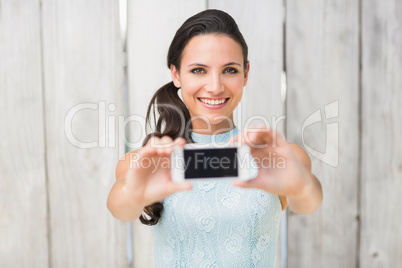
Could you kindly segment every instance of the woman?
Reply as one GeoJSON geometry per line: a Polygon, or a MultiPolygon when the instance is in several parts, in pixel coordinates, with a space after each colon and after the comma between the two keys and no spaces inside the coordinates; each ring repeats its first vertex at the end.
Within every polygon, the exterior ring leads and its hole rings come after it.
{"type": "Polygon", "coordinates": [[[191,17],[178,29],[168,52],[168,63],[173,81],[160,88],[155,94],[148,108],[147,121],[151,119],[152,110],[156,106],[159,114],[154,133],[147,136],[141,149],[127,153],[119,162],[116,169],[116,182],[110,193],[107,206],[115,217],[124,221],[131,221],[138,218],[145,224],[152,225],[155,247],[155,261],[157,267],[274,267],[281,210],[289,206],[292,211],[304,214],[314,212],[322,202],[322,191],[320,183],[311,172],[311,161],[307,153],[298,145],[287,143],[280,134],[264,127],[240,132],[233,122],[233,112],[242,97],[243,88],[247,82],[250,66],[247,59],[248,49],[244,39],[232,17],[226,13],[218,10],[206,10],[191,17]],[[200,181],[190,183],[173,183],[170,175],[169,158],[173,150],[173,145],[182,146],[187,143],[235,142],[239,140],[250,146],[254,160],[258,165],[258,175],[248,182],[200,181]],[[264,167],[264,159],[273,156],[284,161],[281,167],[264,167]],[[177,93],[180,88],[183,102],[177,93]]]}

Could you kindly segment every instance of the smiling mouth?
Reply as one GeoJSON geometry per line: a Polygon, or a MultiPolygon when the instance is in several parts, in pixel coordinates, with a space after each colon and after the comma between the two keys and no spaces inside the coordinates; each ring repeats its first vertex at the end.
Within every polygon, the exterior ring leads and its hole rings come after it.
{"type": "Polygon", "coordinates": [[[211,105],[217,105],[217,106],[227,102],[230,99],[228,98],[216,99],[214,100],[202,98],[198,98],[200,101],[206,104],[211,105]]]}

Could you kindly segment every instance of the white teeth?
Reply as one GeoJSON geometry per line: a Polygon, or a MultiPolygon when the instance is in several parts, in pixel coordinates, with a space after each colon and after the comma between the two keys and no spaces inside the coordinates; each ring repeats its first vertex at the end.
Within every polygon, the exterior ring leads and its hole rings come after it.
{"type": "Polygon", "coordinates": [[[214,100],[204,99],[200,98],[201,101],[207,104],[214,105],[218,105],[223,103],[227,100],[226,99],[214,100]]]}

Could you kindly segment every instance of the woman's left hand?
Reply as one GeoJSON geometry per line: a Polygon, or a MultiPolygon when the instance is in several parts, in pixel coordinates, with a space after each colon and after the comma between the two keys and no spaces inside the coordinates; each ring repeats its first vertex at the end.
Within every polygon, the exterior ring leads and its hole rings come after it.
{"type": "Polygon", "coordinates": [[[305,195],[312,183],[311,175],[311,161],[308,155],[300,148],[308,159],[303,162],[308,162],[310,166],[306,167],[298,157],[292,148],[291,144],[287,143],[282,135],[265,127],[258,126],[258,128],[246,129],[236,137],[234,137],[228,142],[237,142],[240,138],[242,143],[249,145],[251,153],[259,169],[258,175],[254,179],[247,181],[234,181],[233,185],[248,188],[258,188],[276,194],[293,198],[297,198],[305,195]]]}

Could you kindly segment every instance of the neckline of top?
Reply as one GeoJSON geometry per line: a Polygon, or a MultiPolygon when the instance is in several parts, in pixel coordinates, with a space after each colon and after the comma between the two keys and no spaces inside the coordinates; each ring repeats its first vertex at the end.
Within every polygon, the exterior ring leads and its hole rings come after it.
{"type": "Polygon", "coordinates": [[[226,142],[228,141],[230,137],[237,135],[238,131],[238,129],[236,125],[233,129],[226,132],[214,135],[208,134],[203,134],[192,132],[191,131],[191,136],[194,142],[199,143],[208,143],[215,142],[219,143],[226,142]]]}

